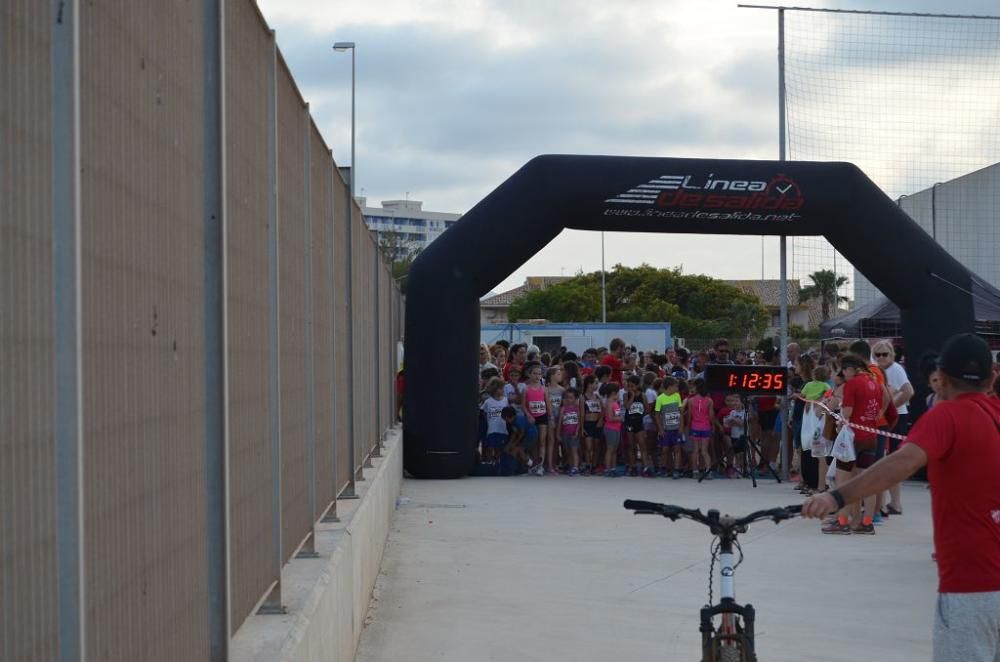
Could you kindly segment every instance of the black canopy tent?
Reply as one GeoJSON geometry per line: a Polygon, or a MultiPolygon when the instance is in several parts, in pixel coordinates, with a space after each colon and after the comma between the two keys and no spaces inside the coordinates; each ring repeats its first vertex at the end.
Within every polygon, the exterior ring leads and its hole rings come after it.
{"type": "MultiPolygon", "coordinates": [[[[848,338],[897,338],[903,335],[900,310],[898,306],[886,297],[880,296],[875,300],[821,324],[820,329],[821,338],[828,340],[848,338]]],[[[994,345],[1000,342],[1000,290],[972,273],[971,288],[966,292],[959,289],[958,294],[971,295],[973,304],[975,332],[985,337],[994,345]]]]}
{"type": "Polygon", "coordinates": [[[473,464],[477,433],[478,300],[566,228],[586,230],[758,235],[822,235],[863,274],[900,307],[904,340],[912,352],[938,347],[950,335],[974,330],[973,274],[939,246],[855,166],[845,163],[829,163],[554,155],[534,158],[498,187],[420,254],[409,271],[405,334],[407,379],[405,392],[404,465],[415,477],[452,478],[467,475],[473,464]],[[872,236],[894,236],[891,250],[871,250],[872,236]]]}

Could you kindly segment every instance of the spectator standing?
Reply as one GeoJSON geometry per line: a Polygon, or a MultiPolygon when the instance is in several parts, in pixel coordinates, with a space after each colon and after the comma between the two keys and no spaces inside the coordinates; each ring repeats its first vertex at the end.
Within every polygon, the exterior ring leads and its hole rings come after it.
{"type": "Polygon", "coordinates": [[[603,420],[603,404],[597,392],[597,378],[593,375],[587,375],[583,380],[583,392],[582,399],[584,443],[584,473],[588,474],[596,469],[600,463],[601,453],[600,443],[603,438],[602,424],[603,420]]]}
{"type": "Polygon", "coordinates": [[[516,344],[511,346],[510,351],[510,359],[503,369],[503,378],[509,382],[509,372],[512,365],[517,365],[523,377],[527,377],[524,374],[524,368],[527,358],[527,345],[523,344],[516,344]]]}
{"type": "Polygon", "coordinates": [[[580,473],[579,468],[580,463],[579,454],[582,431],[581,418],[581,409],[579,399],[579,391],[571,387],[566,389],[562,395],[563,399],[559,417],[558,428],[560,432],[562,444],[567,450],[570,476],[576,476],[580,473]]]}
{"type": "Polygon", "coordinates": [[[483,371],[491,368],[498,369],[496,365],[491,362],[491,356],[489,348],[486,344],[480,344],[479,361],[479,370],[481,375],[483,371]]]}
{"type": "Polygon", "coordinates": [[[927,465],[931,489],[932,516],[939,583],[934,629],[933,662],[995,662],[1000,659],[1000,479],[1000,401],[986,396],[993,361],[985,341],[972,334],[960,334],[946,341],[938,361],[938,401],[916,424],[899,450],[880,461],[867,472],[829,492],[806,499],[801,513],[806,517],[821,517],[847,503],[879,493],[927,465]]]}
{"type": "Polygon", "coordinates": [[[693,442],[694,450],[692,457],[692,467],[695,478],[700,478],[698,467],[700,457],[706,479],[712,479],[710,470],[712,463],[709,450],[713,429],[718,424],[715,418],[714,407],[711,399],[708,395],[707,386],[704,379],[699,378],[694,381],[695,394],[684,403],[686,429],[693,442]]]}
{"type": "Polygon", "coordinates": [[[619,384],[624,384],[622,374],[623,364],[622,360],[625,352],[625,342],[619,338],[615,338],[610,342],[609,351],[600,361],[600,365],[608,366],[611,370],[610,381],[619,384]]]}
{"type": "Polygon", "coordinates": [[[484,445],[484,461],[489,462],[498,461],[500,452],[508,442],[507,426],[502,416],[503,410],[509,406],[507,399],[504,394],[504,383],[497,377],[492,377],[486,385],[487,396],[483,401],[481,407],[487,423],[487,428],[484,445]]]}
{"type": "MultiPolygon", "coordinates": [[[[874,428],[883,412],[883,390],[868,371],[865,362],[857,355],[847,355],[840,360],[845,383],[841,409],[843,418],[857,425],[874,428]]],[[[854,428],[854,443],[856,460],[848,462],[837,459],[836,485],[842,485],[855,475],[872,466],[876,461],[877,434],[871,431],[854,428]]],[[[849,501],[850,508],[841,508],[836,522],[824,528],[822,533],[837,534],[863,533],[871,535],[875,533],[873,521],[876,498],[872,495],[864,497],[861,521],[852,531],[851,518],[857,519],[858,513],[854,503],[849,501]]]]}
{"type": "MultiPolygon", "coordinates": [[[[914,394],[914,389],[908,378],[905,369],[895,359],[895,351],[891,342],[884,340],[873,345],[872,352],[876,362],[885,374],[887,385],[894,404],[898,412],[898,418],[895,426],[891,431],[896,434],[905,436],[909,429],[908,403],[914,394]]],[[[900,495],[900,487],[898,483],[889,488],[890,499],[885,509],[891,515],[902,515],[902,507],[900,495]]],[[[888,439],[888,453],[895,452],[899,448],[900,440],[896,439],[888,439]]]]}
{"type": "MultiPolygon", "coordinates": [[[[530,363],[526,365],[527,378],[523,399],[523,410],[526,416],[531,417],[538,430],[540,453],[544,454],[545,463],[549,465],[549,470],[552,471],[552,463],[551,452],[547,447],[551,442],[548,434],[549,426],[549,414],[552,408],[548,395],[542,383],[543,370],[540,363],[530,363]]],[[[535,473],[540,476],[544,475],[545,469],[540,461],[534,469],[535,473]]]]}
{"type": "Polygon", "coordinates": [[[605,458],[606,476],[613,477],[617,475],[616,465],[618,447],[620,442],[624,416],[624,411],[619,400],[620,384],[613,382],[607,382],[601,388],[601,395],[605,396],[604,415],[604,435],[606,447],[605,458]]]}
{"type": "Polygon", "coordinates": [[[654,406],[656,424],[658,429],[658,444],[661,454],[661,466],[665,476],[668,465],[668,460],[672,460],[672,476],[675,480],[680,478],[682,437],[681,432],[682,422],[681,415],[682,399],[678,391],[678,382],[676,378],[666,377],[661,383],[660,392],[654,406]]]}

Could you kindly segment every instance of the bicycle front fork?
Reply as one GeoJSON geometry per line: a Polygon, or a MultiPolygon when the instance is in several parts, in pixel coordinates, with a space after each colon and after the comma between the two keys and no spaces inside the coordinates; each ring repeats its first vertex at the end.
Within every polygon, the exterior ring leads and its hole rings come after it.
{"type": "Polygon", "coordinates": [[[717,662],[721,659],[727,659],[720,656],[718,652],[721,644],[735,644],[742,652],[742,657],[734,658],[746,662],[756,662],[757,658],[754,650],[754,631],[755,611],[751,604],[737,605],[733,599],[724,599],[718,604],[713,606],[707,605],[700,610],[700,630],[702,634],[703,650],[703,662],[717,662]],[[738,617],[742,624],[742,628],[738,627],[736,634],[722,635],[714,626],[713,621],[716,617],[725,614],[732,614],[738,617]]]}

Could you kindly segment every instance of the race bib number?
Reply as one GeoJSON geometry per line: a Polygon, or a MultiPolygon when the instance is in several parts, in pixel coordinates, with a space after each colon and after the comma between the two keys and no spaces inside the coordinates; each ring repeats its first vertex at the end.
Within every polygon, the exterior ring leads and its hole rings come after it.
{"type": "Polygon", "coordinates": [[[597,400],[589,400],[586,402],[587,408],[588,413],[600,413],[601,409],[601,403],[597,400]]]}
{"type": "Polygon", "coordinates": [[[550,394],[550,400],[554,408],[558,409],[561,405],[562,399],[562,394],[558,393],[553,393],[555,394],[550,394]]]}
{"type": "Polygon", "coordinates": [[[529,409],[532,414],[536,416],[546,414],[546,408],[544,400],[537,400],[535,401],[528,401],[529,409]]]}
{"type": "Polygon", "coordinates": [[[674,428],[680,425],[680,411],[664,411],[663,418],[664,426],[668,428],[674,428]]]}
{"type": "Polygon", "coordinates": [[[644,414],[645,410],[644,404],[640,401],[636,401],[631,404],[629,408],[628,413],[633,415],[638,414],[644,414]]]}
{"type": "Polygon", "coordinates": [[[563,417],[563,424],[569,426],[578,424],[578,411],[566,411],[563,417]]]}

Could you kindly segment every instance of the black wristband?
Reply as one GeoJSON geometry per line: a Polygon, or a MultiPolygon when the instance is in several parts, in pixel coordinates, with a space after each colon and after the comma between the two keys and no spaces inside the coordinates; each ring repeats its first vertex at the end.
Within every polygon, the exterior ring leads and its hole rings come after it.
{"type": "Polygon", "coordinates": [[[844,508],[846,504],[845,500],[842,494],[836,489],[829,491],[828,493],[833,497],[837,504],[838,510],[844,508]]]}

